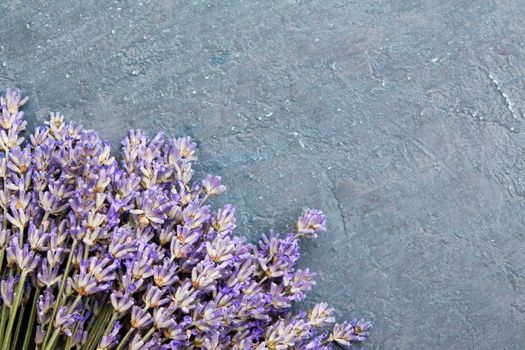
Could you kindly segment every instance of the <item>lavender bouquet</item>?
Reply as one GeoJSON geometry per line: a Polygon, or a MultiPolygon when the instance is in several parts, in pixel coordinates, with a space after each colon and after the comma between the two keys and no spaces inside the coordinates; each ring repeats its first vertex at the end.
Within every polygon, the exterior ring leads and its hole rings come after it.
{"type": "Polygon", "coordinates": [[[207,176],[200,184],[192,180],[196,145],[189,138],[165,139],[162,133],[150,139],[138,130],[132,130],[122,143],[122,160],[119,164],[110,154],[110,145],[100,139],[96,132],[65,122],[60,114],[51,114],[50,120],[26,140],[20,135],[27,125],[20,107],[26,102],[17,91],[7,90],[5,97],[1,97],[0,136],[0,222],[0,269],[1,277],[0,350],[37,348],[42,350],[63,349],[231,349],[235,350],[330,349],[334,343],[347,348],[353,343],[366,340],[371,324],[362,320],[335,323],[332,309],[325,303],[316,304],[309,312],[291,312],[292,303],[305,299],[305,294],[314,284],[314,274],[307,269],[296,269],[300,238],[314,238],[325,229],[325,216],[318,210],[306,209],[298,220],[295,232],[282,235],[271,232],[254,245],[232,234],[235,228],[234,208],[228,205],[215,210],[206,201],[226,190],[218,176],[207,176]]]}

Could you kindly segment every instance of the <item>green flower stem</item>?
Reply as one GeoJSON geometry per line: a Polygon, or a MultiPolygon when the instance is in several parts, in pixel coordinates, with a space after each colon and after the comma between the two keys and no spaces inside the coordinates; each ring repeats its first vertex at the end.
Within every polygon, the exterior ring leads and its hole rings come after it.
{"type": "Polygon", "coordinates": [[[123,338],[122,339],[119,344],[115,350],[121,350],[126,343],[127,340],[132,334],[135,330],[134,328],[130,328],[123,338]]]}
{"type": "Polygon", "coordinates": [[[24,231],[24,227],[22,226],[23,227],[19,227],[20,233],[20,239],[21,245],[24,241],[23,242],[24,231]]]}
{"type": "Polygon", "coordinates": [[[155,328],[153,327],[141,338],[142,342],[146,343],[147,341],[155,331],[155,328]]]}
{"type": "Polygon", "coordinates": [[[30,317],[27,325],[26,332],[23,345],[21,350],[27,350],[31,341],[33,332],[34,324],[37,310],[36,310],[38,298],[40,293],[40,289],[37,287],[34,294],[31,308],[30,313],[30,317]]]}
{"type": "MultiPolygon", "coordinates": [[[[88,334],[90,333],[93,326],[97,318],[93,315],[92,314],[89,318],[89,321],[86,327],[84,327],[84,330],[88,332],[88,334]]],[[[87,307],[85,308],[89,309],[89,305],[88,303],[92,300],[88,300],[87,307]]]]}
{"type": "Polygon", "coordinates": [[[4,343],[3,342],[3,337],[6,324],[7,321],[8,309],[7,305],[4,303],[2,307],[2,310],[0,324],[0,344],[4,343]]]}
{"type": "Polygon", "coordinates": [[[0,271],[2,271],[5,253],[5,248],[1,248],[0,253],[0,271]]]}
{"type": "Polygon", "coordinates": [[[42,349],[46,349],[47,343],[49,339],[56,315],[60,305],[61,307],[61,301],[64,290],[71,265],[72,259],[74,255],[74,252],[78,243],[78,240],[74,240],[72,245],[63,275],[60,287],[53,310],[52,316],[51,316],[44,340],[42,344],[42,349]]]}
{"type": "Polygon", "coordinates": [[[206,194],[203,198],[199,206],[200,207],[202,207],[207,199],[209,198],[209,194],[206,194]]]}
{"type": "Polygon", "coordinates": [[[23,290],[23,286],[25,282],[27,275],[23,270],[20,279],[16,289],[15,296],[9,315],[9,318],[4,336],[2,347],[2,350],[8,350],[11,342],[12,337],[11,335],[16,317],[23,290]]]}
{"type": "Polygon", "coordinates": [[[43,349],[48,350],[53,350],[54,348],[54,344],[58,337],[60,333],[60,332],[57,328],[53,333],[49,341],[48,345],[44,348],[42,347],[43,349]]]}
{"type": "Polygon", "coordinates": [[[68,310],[68,313],[72,313],[75,308],[80,301],[81,301],[82,297],[81,295],[77,295],[77,296],[73,302],[70,306],[68,310]]]}
{"type": "Polygon", "coordinates": [[[103,336],[107,336],[111,331],[113,329],[113,325],[114,323],[117,319],[117,313],[115,312],[113,312],[111,317],[109,321],[103,334],[103,336]]]}
{"type": "Polygon", "coordinates": [[[90,246],[86,244],[84,246],[83,260],[87,260],[88,258],[89,252],[89,248],[90,246]]]}
{"type": "Polygon", "coordinates": [[[106,304],[103,309],[100,313],[92,329],[88,331],[88,338],[86,342],[85,349],[87,350],[91,349],[95,349],[101,337],[101,335],[104,331],[112,310],[112,307],[108,304],[106,304]]]}
{"type": "Polygon", "coordinates": [[[20,312],[18,316],[17,324],[15,330],[14,336],[12,337],[14,341],[13,342],[11,346],[11,350],[15,350],[19,338],[20,330],[25,311],[25,305],[22,305],[20,309],[20,312]]]}

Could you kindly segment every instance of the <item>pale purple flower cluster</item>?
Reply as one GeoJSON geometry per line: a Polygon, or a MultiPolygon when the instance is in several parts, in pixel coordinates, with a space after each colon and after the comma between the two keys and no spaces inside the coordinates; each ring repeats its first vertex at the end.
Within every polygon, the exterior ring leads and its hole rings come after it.
{"type": "Polygon", "coordinates": [[[26,125],[20,108],[25,102],[17,91],[10,90],[1,98],[0,135],[0,207],[2,227],[0,231],[0,261],[2,309],[0,319],[0,350],[9,350],[16,347],[44,349],[133,349],[227,349],[238,350],[331,349],[334,343],[347,348],[352,343],[366,340],[371,324],[362,320],[335,324],[334,310],[322,302],[308,312],[292,313],[293,303],[302,300],[315,283],[313,271],[295,267],[299,257],[299,238],[316,236],[326,229],[324,215],[318,210],[306,209],[298,220],[296,232],[283,235],[271,232],[254,245],[233,234],[235,227],[234,207],[227,205],[214,211],[206,200],[225,191],[220,177],[208,176],[200,183],[193,181],[192,163],[196,160],[196,145],[189,138],[167,139],[161,134],[151,139],[138,130],[132,130],[122,143],[122,160],[120,164],[112,157],[110,145],[94,132],[64,121],[60,114],[52,114],[46,126],[38,128],[27,142],[20,135],[26,125]]]}

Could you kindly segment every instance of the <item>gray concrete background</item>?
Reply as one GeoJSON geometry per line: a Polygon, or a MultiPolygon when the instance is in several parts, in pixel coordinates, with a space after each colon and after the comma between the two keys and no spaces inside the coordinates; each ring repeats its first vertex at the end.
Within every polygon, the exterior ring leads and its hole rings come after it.
{"type": "Polygon", "coordinates": [[[339,318],[360,316],[373,320],[375,328],[367,349],[523,349],[525,345],[525,245],[524,241],[525,89],[525,2],[481,0],[317,1],[81,1],[2,1],[0,5],[0,86],[19,86],[31,99],[27,109],[31,128],[44,120],[48,111],[57,111],[96,130],[116,145],[130,128],[142,128],[152,135],[160,129],[171,135],[190,135],[199,142],[199,172],[221,174],[230,191],[221,199],[238,207],[239,232],[254,238],[271,227],[286,230],[305,205],[322,209],[328,215],[329,231],[315,242],[305,242],[303,263],[318,272],[318,284],[307,305],[324,299],[339,309],[339,318]]]}

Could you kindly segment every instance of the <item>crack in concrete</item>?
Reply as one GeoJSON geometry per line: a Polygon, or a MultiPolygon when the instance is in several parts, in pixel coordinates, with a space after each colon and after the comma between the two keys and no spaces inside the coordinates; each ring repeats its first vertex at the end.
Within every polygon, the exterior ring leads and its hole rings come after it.
{"type": "Polygon", "coordinates": [[[503,91],[499,83],[495,78],[489,71],[487,75],[492,82],[498,92],[503,98],[505,102],[505,105],[512,115],[514,119],[518,118],[516,113],[514,110],[514,104],[510,99],[508,95],[503,91]]]}
{"type": "Polygon", "coordinates": [[[450,176],[457,181],[459,181],[459,180],[452,169],[432,150],[423,142],[421,140],[414,138],[410,138],[410,142],[417,148],[433,161],[436,165],[441,166],[445,171],[450,176]]]}
{"type": "Polygon", "coordinates": [[[346,220],[342,206],[336,192],[335,188],[335,184],[332,180],[328,173],[325,171],[324,173],[328,180],[328,187],[330,190],[336,202],[336,205],[340,214],[345,234],[348,238],[349,234],[347,227],[346,220]]]}
{"type": "MultiPolygon", "coordinates": [[[[518,119],[518,116],[514,109],[515,104],[512,102],[508,94],[504,91],[503,90],[499,82],[490,71],[488,68],[482,67],[484,66],[477,64],[478,68],[484,72],[487,76],[495,88],[497,92],[503,99],[506,107],[511,114],[514,119],[518,119]]],[[[525,118],[522,113],[520,113],[522,118],[525,118]]]]}

